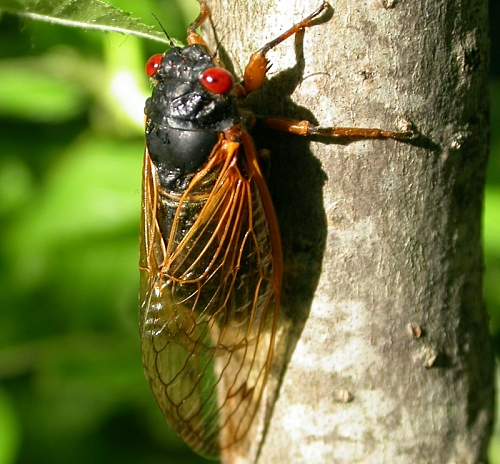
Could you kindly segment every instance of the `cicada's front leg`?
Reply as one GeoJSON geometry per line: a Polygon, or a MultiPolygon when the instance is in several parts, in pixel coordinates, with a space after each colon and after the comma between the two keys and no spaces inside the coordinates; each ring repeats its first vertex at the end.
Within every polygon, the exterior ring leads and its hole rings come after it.
{"type": "MultiPolygon", "coordinates": [[[[303,121],[286,118],[276,117],[269,117],[265,118],[259,118],[263,124],[267,127],[284,132],[305,136],[318,135],[316,136],[339,137],[362,138],[382,139],[387,138],[403,141],[409,140],[415,137],[415,133],[411,127],[406,128],[402,131],[396,132],[373,128],[331,127],[324,127],[316,126],[308,121],[303,121]]],[[[275,39],[269,42],[256,52],[251,55],[249,62],[246,67],[244,75],[243,86],[247,94],[258,89],[263,83],[266,77],[268,66],[268,62],[266,55],[269,51],[288,38],[307,27],[313,26],[313,20],[332,7],[325,1],[318,9],[309,16],[292,27],[275,39]]]]}
{"type": "Polygon", "coordinates": [[[322,5],[308,17],[293,26],[285,32],[275,39],[269,42],[256,52],[251,55],[249,62],[245,68],[243,85],[247,93],[257,90],[263,83],[265,79],[268,67],[268,61],[266,56],[269,51],[291,36],[308,27],[312,26],[312,21],[331,7],[328,2],[324,1],[322,5]]]}
{"type": "Polygon", "coordinates": [[[210,11],[207,4],[206,4],[205,0],[198,0],[200,7],[200,12],[197,18],[188,26],[187,33],[187,41],[189,45],[199,44],[207,46],[205,41],[195,30],[202,25],[210,16],[210,11]]]}

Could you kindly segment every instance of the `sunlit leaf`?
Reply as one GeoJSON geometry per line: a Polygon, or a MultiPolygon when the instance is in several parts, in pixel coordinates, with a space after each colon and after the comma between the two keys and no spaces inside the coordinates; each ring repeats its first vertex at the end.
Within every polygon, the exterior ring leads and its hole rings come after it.
{"type": "Polygon", "coordinates": [[[145,38],[165,43],[170,43],[164,33],[142,23],[130,13],[125,12],[99,0],[0,0],[0,9],[3,11],[24,16],[34,19],[68,26],[117,32],[135,35],[145,38]]]}

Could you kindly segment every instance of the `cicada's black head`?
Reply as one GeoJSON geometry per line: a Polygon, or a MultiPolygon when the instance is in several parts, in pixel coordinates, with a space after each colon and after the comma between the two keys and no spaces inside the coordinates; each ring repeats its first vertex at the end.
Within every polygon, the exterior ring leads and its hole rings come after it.
{"type": "Polygon", "coordinates": [[[233,79],[230,73],[216,64],[205,45],[195,44],[182,48],[174,47],[164,54],[151,56],[146,65],[146,71],[155,84],[152,95],[146,102],[146,142],[150,156],[160,170],[176,171],[181,174],[193,173],[205,163],[217,140],[217,133],[227,129],[238,121],[238,113],[235,98],[229,94],[233,86],[233,79]]]}

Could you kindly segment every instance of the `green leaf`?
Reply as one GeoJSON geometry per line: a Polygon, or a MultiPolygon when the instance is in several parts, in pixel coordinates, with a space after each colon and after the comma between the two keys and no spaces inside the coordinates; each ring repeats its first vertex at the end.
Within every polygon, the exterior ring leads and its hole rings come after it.
{"type": "MultiPolygon", "coordinates": [[[[168,44],[170,42],[163,32],[142,23],[130,13],[125,12],[99,0],[0,0],[0,10],[38,20],[74,27],[130,34],[168,44]]],[[[177,46],[182,43],[174,41],[177,46]]]]}

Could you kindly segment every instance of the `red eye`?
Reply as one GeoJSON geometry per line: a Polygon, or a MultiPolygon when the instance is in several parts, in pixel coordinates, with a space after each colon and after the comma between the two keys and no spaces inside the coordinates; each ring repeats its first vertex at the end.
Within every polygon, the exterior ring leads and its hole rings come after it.
{"type": "Polygon", "coordinates": [[[231,74],[226,70],[222,68],[218,67],[214,67],[205,70],[202,74],[201,78],[201,82],[204,87],[211,92],[218,94],[225,94],[231,91],[233,84],[233,78],[231,74]]]}
{"type": "Polygon", "coordinates": [[[162,54],[156,54],[149,58],[145,66],[145,71],[148,76],[151,77],[157,72],[161,65],[162,60],[163,56],[162,54]]]}

